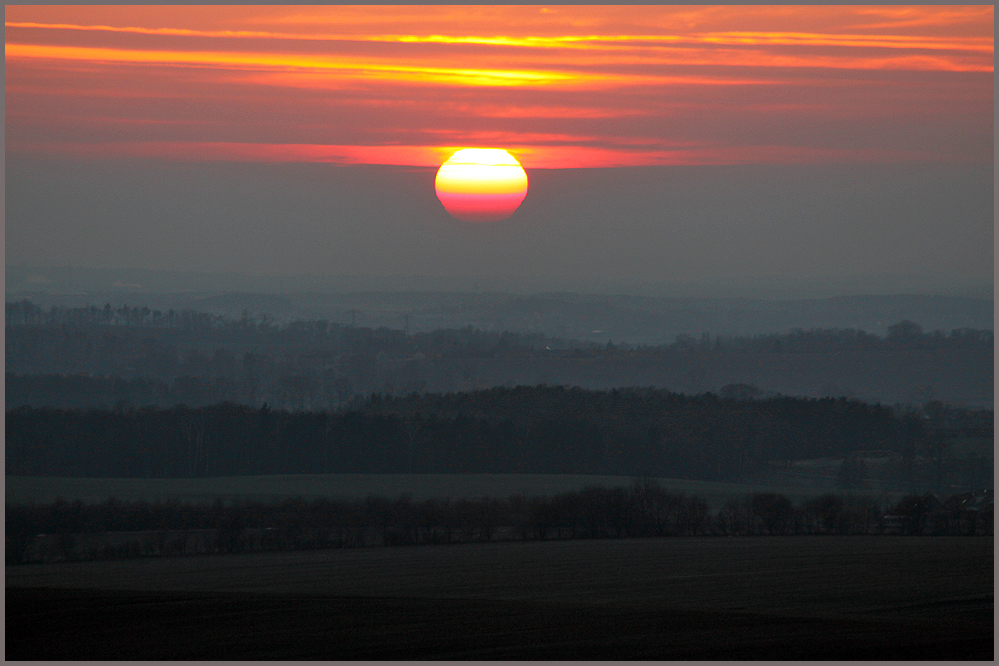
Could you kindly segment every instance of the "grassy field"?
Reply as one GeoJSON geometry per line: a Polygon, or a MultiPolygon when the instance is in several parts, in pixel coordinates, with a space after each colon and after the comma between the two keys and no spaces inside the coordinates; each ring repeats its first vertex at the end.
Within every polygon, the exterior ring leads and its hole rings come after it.
{"type": "Polygon", "coordinates": [[[6,568],[7,659],[319,659],[992,659],[993,639],[993,538],[947,537],[748,537],[528,542],[367,549],[29,565],[6,568]]]}
{"type": "MultiPolygon", "coordinates": [[[[356,499],[372,495],[394,497],[407,492],[416,500],[432,497],[507,497],[517,494],[532,496],[554,495],[593,485],[609,487],[631,485],[632,477],[611,476],[521,474],[332,474],[328,475],[287,475],[181,479],[127,479],[6,476],[6,504],[46,504],[59,498],[94,503],[101,502],[113,496],[121,500],[156,500],[175,499],[186,502],[211,502],[217,498],[268,501],[285,497],[330,497],[356,499]]],[[[700,496],[714,509],[720,508],[726,500],[754,492],[781,492],[796,503],[831,491],[806,487],[781,487],[672,479],[658,479],[666,489],[700,496]]]]}

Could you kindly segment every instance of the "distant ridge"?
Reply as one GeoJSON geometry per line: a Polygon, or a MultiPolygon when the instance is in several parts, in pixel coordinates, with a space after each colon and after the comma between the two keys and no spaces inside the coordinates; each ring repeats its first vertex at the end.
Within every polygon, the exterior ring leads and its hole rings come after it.
{"type": "Polygon", "coordinates": [[[683,295],[685,286],[677,285],[672,296],[650,289],[614,293],[598,290],[541,289],[524,291],[524,284],[437,278],[277,277],[136,270],[7,267],[6,301],[30,300],[40,306],[146,306],[163,311],[189,309],[232,317],[268,315],[277,322],[309,319],[417,331],[470,326],[487,331],[510,331],[601,342],[614,341],[648,345],[673,341],[677,335],[752,335],[782,333],[795,329],[859,329],[883,335],[889,326],[907,319],[927,330],[994,329],[994,303],[990,293],[985,297],[961,293],[850,293],[792,298],[714,295],[683,295]]]}

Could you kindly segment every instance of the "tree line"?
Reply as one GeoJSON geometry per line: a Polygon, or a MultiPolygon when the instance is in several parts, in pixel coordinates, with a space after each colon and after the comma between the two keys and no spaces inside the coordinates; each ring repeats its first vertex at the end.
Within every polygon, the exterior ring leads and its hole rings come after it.
{"type": "Polygon", "coordinates": [[[898,322],[883,337],[854,329],[793,330],[788,333],[742,337],[679,335],[673,343],[660,345],[598,344],[527,334],[482,331],[470,327],[421,333],[357,327],[320,320],[279,323],[267,316],[234,319],[190,311],[151,311],[146,307],[41,308],[29,301],[7,303],[6,356],[7,408],[25,405],[68,407],[111,406],[124,400],[134,405],[206,405],[221,401],[302,409],[335,409],[356,396],[376,392],[402,395],[417,391],[447,392],[504,384],[563,384],[597,388],[653,384],[692,394],[730,384],[762,385],[765,393],[892,396],[887,402],[925,402],[949,393],[964,401],[991,402],[993,332],[969,329],[925,332],[914,322],[898,322]]]}
{"type": "Polygon", "coordinates": [[[899,415],[888,408],[853,400],[779,397],[760,399],[725,398],[709,393],[691,396],[651,388],[592,391],[577,388],[520,386],[449,394],[371,395],[336,411],[299,412],[225,403],[204,407],[135,408],[73,410],[24,407],[6,413],[6,472],[10,475],[45,475],[79,477],[181,478],[275,474],[334,473],[530,473],[619,475],[738,481],[766,462],[825,457],[844,457],[859,451],[886,451],[910,463],[929,436],[926,423],[915,414],[899,415]]]}
{"type": "MultiPolygon", "coordinates": [[[[247,311],[238,319],[190,310],[160,312],[145,306],[112,308],[109,304],[74,308],[53,306],[46,310],[28,300],[5,303],[6,327],[86,332],[96,328],[105,332],[132,329],[173,331],[179,333],[213,337],[213,343],[243,343],[263,338],[272,344],[288,346],[317,341],[350,347],[352,351],[371,351],[372,344],[383,351],[398,347],[404,355],[427,345],[430,352],[480,356],[500,354],[514,350],[547,348],[597,351],[616,348],[614,344],[603,345],[590,341],[567,340],[536,333],[491,332],[468,327],[422,333],[412,333],[386,328],[373,329],[323,320],[297,320],[281,324],[270,315],[251,315],[247,311]]],[[[916,322],[904,320],[888,327],[884,337],[856,329],[792,329],[789,333],[746,336],[699,335],[681,334],[671,343],[656,345],[616,345],[621,349],[677,349],[726,347],[764,350],[776,348],[802,352],[845,350],[861,348],[951,348],[992,344],[993,331],[968,328],[926,331],[916,322]]]]}
{"type": "Polygon", "coordinates": [[[219,553],[461,543],[524,540],[758,535],[881,534],[892,532],[911,535],[992,535],[992,502],[971,508],[956,501],[942,507],[929,495],[910,495],[887,507],[870,497],[828,494],[803,501],[797,507],[783,494],[756,493],[729,500],[719,511],[712,511],[701,497],[665,489],[654,479],[640,478],[626,488],[593,486],[553,496],[513,496],[506,498],[433,498],[416,501],[404,494],[392,499],[380,495],[355,500],[290,498],[272,502],[236,501],[195,505],[172,501],[120,501],[112,498],[100,504],[61,500],[43,506],[6,506],[6,564],[59,560],[101,559],[219,553]]]}

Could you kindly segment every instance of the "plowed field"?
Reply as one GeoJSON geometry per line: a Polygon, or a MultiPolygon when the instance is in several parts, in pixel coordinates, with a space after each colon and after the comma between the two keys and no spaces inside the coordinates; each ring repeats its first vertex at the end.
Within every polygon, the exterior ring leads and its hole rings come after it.
{"type": "Polygon", "coordinates": [[[748,659],[993,659],[993,538],[907,537],[761,537],[506,543],[259,554],[34,565],[7,568],[7,659],[748,659]]]}

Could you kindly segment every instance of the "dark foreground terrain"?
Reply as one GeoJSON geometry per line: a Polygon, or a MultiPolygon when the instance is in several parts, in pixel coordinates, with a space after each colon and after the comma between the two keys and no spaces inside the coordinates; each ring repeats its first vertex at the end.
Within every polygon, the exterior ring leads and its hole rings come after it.
{"type": "Polygon", "coordinates": [[[700,659],[889,660],[992,659],[993,639],[991,615],[976,622],[948,622],[828,619],[668,610],[652,606],[595,606],[533,602],[424,599],[378,599],[310,596],[23,589],[7,591],[7,658],[17,660],[196,660],[401,659],[696,660],[700,659]]]}
{"type": "Polygon", "coordinates": [[[366,549],[16,566],[6,568],[6,659],[572,659],[818,659],[991,660],[993,656],[993,538],[927,537],[749,537],[541,542],[366,549]]]}

